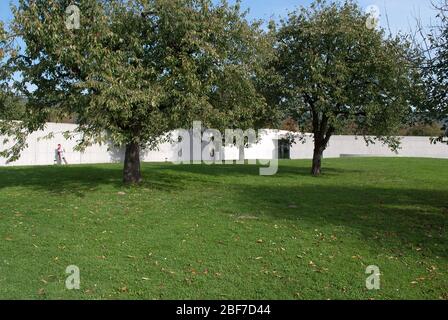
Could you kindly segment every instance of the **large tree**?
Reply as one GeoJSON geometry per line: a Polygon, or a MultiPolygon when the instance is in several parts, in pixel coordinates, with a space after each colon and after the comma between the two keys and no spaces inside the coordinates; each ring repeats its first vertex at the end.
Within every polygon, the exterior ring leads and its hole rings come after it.
{"type": "MultiPolygon", "coordinates": [[[[14,61],[15,71],[21,74],[19,88],[27,97],[26,114],[17,131],[28,133],[43,128],[49,115],[57,113],[62,117],[74,115],[79,126],[76,133],[81,135],[78,146],[82,148],[94,142],[112,141],[118,145],[125,145],[124,182],[133,183],[141,181],[140,164],[140,149],[145,148],[156,148],[169,131],[178,128],[189,128],[194,120],[201,120],[205,127],[250,127],[263,117],[266,104],[264,98],[258,93],[256,79],[258,74],[263,71],[264,55],[270,48],[259,22],[248,23],[239,5],[229,5],[226,1],[216,4],[210,0],[52,0],[20,0],[13,12],[12,32],[22,39],[26,46],[14,61]],[[79,25],[77,19],[77,7],[79,11],[79,25]]],[[[5,153],[13,160],[24,147],[23,139],[5,153]]]]}
{"type": "Polygon", "coordinates": [[[408,45],[398,38],[385,37],[384,32],[369,23],[371,18],[356,4],[350,1],[342,3],[315,1],[309,8],[302,8],[290,13],[287,19],[281,21],[277,31],[277,59],[274,67],[282,78],[280,89],[276,92],[277,103],[301,124],[311,124],[314,136],[314,154],[311,173],[318,176],[321,172],[321,165],[323,154],[333,134],[346,125],[355,125],[356,133],[365,137],[368,143],[379,141],[387,144],[393,149],[398,148],[398,140],[392,135],[397,132],[410,106],[410,92],[413,74],[408,57],[408,45]]]}

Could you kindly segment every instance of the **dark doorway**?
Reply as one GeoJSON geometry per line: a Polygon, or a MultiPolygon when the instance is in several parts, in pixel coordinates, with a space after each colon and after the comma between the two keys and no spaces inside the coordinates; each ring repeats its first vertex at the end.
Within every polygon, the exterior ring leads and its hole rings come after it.
{"type": "Polygon", "coordinates": [[[279,140],[278,141],[278,155],[279,159],[290,159],[290,150],[291,144],[289,140],[290,139],[281,139],[279,140]]]}

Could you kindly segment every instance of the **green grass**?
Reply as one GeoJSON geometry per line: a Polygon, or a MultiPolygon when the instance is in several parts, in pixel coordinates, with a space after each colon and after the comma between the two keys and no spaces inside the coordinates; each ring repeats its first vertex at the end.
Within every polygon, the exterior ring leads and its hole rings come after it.
{"type": "Polygon", "coordinates": [[[121,165],[109,165],[54,167],[0,168],[0,298],[41,299],[419,299],[448,299],[448,161],[427,159],[337,159],[324,161],[325,173],[321,178],[309,177],[309,161],[282,161],[278,176],[259,177],[257,166],[178,166],[166,164],[143,164],[145,182],[142,186],[128,188],[121,185],[121,165]],[[81,270],[81,290],[70,291],[65,288],[65,267],[76,264],[81,270]],[[381,270],[381,290],[371,292],[365,288],[366,268],[376,264],[381,270]]]}

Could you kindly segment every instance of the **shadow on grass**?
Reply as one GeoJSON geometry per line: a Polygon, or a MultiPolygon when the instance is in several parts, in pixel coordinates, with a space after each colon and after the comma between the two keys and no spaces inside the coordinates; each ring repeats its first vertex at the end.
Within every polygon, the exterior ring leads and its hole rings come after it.
{"type": "MultiPolygon", "coordinates": [[[[103,186],[109,186],[120,189],[125,187],[122,182],[122,167],[119,163],[112,165],[47,166],[0,168],[0,189],[12,187],[28,187],[34,190],[42,190],[57,194],[69,192],[79,197],[84,197],[86,193],[92,192],[103,186]]],[[[162,191],[172,191],[188,189],[190,183],[209,183],[208,176],[214,177],[227,176],[238,178],[245,177],[258,177],[260,165],[176,165],[159,163],[157,164],[142,164],[142,171],[144,180],[138,187],[162,191]]],[[[307,167],[285,165],[281,164],[277,177],[292,176],[311,176],[307,167]]],[[[345,174],[355,171],[331,168],[326,168],[325,172],[326,176],[345,174]]]]}
{"type": "Polygon", "coordinates": [[[421,254],[448,258],[448,191],[428,190],[411,188],[407,189],[399,187],[390,189],[378,187],[371,183],[365,186],[323,185],[277,186],[235,186],[232,191],[235,196],[234,201],[243,204],[247,208],[255,208],[244,213],[252,216],[263,215],[271,216],[277,219],[297,221],[298,225],[339,230],[357,230],[366,242],[377,248],[386,247],[395,251],[399,258],[402,250],[413,250],[418,251],[422,248],[421,254]],[[262,213],[256,211],[261,208],[262,213]]]}
{"type": "MultiPolygon", "coordinates": [[[[236,177],[247,176],[260,176],[260,168],[267,167],[269,166],[257,164],[255,165],[246,163],[245,165],[239,164],[206,165],[176,165],[165,167],[173,172],[190,173],[199,175],[216,176],[231,175],[236,177]]],[[[286,176],[290,175],[299,176],[303,176],[310,177],[311,166],[295,166],[290,164],[294,162],[286,160],[279,163],[278,176],[286,176]]],[[[349,173],[360,172],[357,170],[353,170],[330,167],[325,167],[323,171],[325,176],[331,176],[349,173]]]]}
{"type": "MultiPolygon", "coordinates": [[[[366,181],[362,185],[326,184],[324,179],[305,184],[248,184],[240,183],[244,177],[258,176],[258,166],[238,165],[206,166],[185,165],[151,164],[143,167],[145,181],[140,187],[165,192],[187,190],[193,185],[199,193],[202,186],[209,181],[209,176],[224,176],[235,177],[234,181],[229,181],[222,187],[231,196],[234,207],[250,208],[250,215],[265,215],[280,219],[299,221],[306,225],[321,227],[329,226],[350,228],[358,231],[365,241],[371,243],[375,248],[382,247],[397,251],[397,256],[404,247],[411,251],[417,248],[424,248],[423,254],[433,254],[443,257],[448,257],[447,235],[448,231],[448,190],[426,190],[404,185],[388,189],[375,185],[375,181],[366,181]]],[[[0,169],[0,190],[7,188],[21,187],[53,193],[69,193],[81,197],[100,188],[107,187],[122,189],[122,169],[120,165],[96,165],[92,166],[49,167],[28,167],[0,169]]],[[[282,164],[277,179],[284,177],[309,176],[308,166],[290,165],[282,164]]],[[[343,176],[357,171],[331,168],[326,168],[325,176],[343,176]]],[[[203,198],[198,196],[197,202],[203,202],[203,198]]]]}
{"type": "MultiPolygon", "coordinates": [[[[122,189],[127,187],[123,185],[122,178],[122,167],[119,165],[93,165],[91,166],[84,165],[80,166],[75,166],[61,167],[53,166],[31,167],[21,167],[0,169],[0,189],[20,187],[57,194],[69,193],[81,198],[90,193],[104,187],[111,187],[117,189],[122,189]]],[[[162,170],[155,166],[153,172],[143,172],[145,180],[139,187],[166,191],[175,190],[181,187],[180,182],[174,175],[164,175],[162,170]]]]}
{"type": "Polygon", "coordinates": [[[275,185],[267,183],[257,184],[238,183],[245,177],[258,175],[259,166],[230,165],[226,166],[192,166],[179,166],[169,167],[170,171],[197,175],[218,176],[229,175],[235,178],[235,184],[228,183],[229,192],[236,207],[253,208],[245,213],[251,216],[266,215],[279,219],[297,220],[308,225],[326,227],[324,226],[345,227],[358,231],[360,236],[374,247],[385,247],[395,252],[396,256],[400,257],[403,250],[412,250],[426,254],[448,257],[448,190],[426,189],[404,183],[390,188],[383,188],[374,181],[365,181],[344,185],[344,176],[362,172],[362,170],[326,167],[323,178],[311,179],[308,166],[289,165],[289,162],[283,162],[275,179],[275,185]],[[304,177],[309,178],[305,184],[291,185],[278,183],[280,178],[293,178],[304,177]],[[341,176],[342,184],[327,183],[327,178],[341,176]],[[261,215],[257,210],[264,211],[261,215]]]}

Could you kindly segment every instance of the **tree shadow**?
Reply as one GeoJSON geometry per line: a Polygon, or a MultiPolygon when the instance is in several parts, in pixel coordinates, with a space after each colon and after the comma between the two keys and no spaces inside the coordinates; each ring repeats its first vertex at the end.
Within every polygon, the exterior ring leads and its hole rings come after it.
{"type": "MultiPolygon", "coordinates": [[[[398,252],[405,248],[409,249],[426,248],[421,254],[428,253],[442,257],[448,257],[448,245],[447,241],[448,227],[448,191],[398,188],[388,189],[371,186],[303,185],[290,187],[280,186],[273,186],[235,185],[233,188],[234,200],[248,207],[258,208],[263,207],[268,209],[262,213],[280,219],[293,220],[317,227],[347,227],[360,233],[367,243],[377,246],[385,246],[398,252]]],[[[257,215],[257,211],[250,214],[257,215]]]]}
{"type": "MultiPolygon", "coordinates": [[[[0,168],[0,189],[11,187],[29,187],[34,190],[41,190],[58,194],[69,192],[83,198],[86,194],[104,186],[109,186],[117,189],[130,188],[122,183],[122,164],[117,164],[74,165],[66,166],[40,166],[0,168]]],[[[172,191],[188,189],[190,183],[210,183],[210,176],[249,177],[258,177],[260,165],[174,165],[170,163],[142,163],[143,182],[135,187],[163,191],[172,191]]],[[[309,172],[306,168],[281,166],[279,176],[290,175],[305,175],[309,176],[309,172]]],[[[344,170],[328,169],[326,175],[343,174],[344,170]]]]}
{"type": "MultiPolygon", "coordinates": [[[[195,174],[203,176],[221,176],[225,175],[240,176],[260,176],[260,168],[267,167],[269,165],[253,164],[222,164],[204,165],[206,164],[198,165],[176,165],[165,167],[171,171],[195,174]]],[[[298,166],[290,165],[291,161],[280,161],[279,168],[277,174],[274,176],[288,176],[292,175],[297,176],[302,176],[311,177],[311,167],[298,166]]],[[[330,167],[323,168],[323,176],[334,176],[343,174],[360,172],[359,170],[351,169],[345,169],[330,167]]]]}
{"type": "MultiPolygon", "coordinates": [[[[187,190],[193,186],[199,189],[207,184],[218,184],[220,180],[209,178],[228,176],[230,180],[224,186],[232,196],[231,201],[241,208],[254,208],[250,215],[267,215],[283,220],[300,221],[308,225],[319,227],[345,227],[358,231],[365,241],[376,248],[383,246],[393,250],[403,248],[424,247],[429,253],[448,258],[447,234],[448,230],[448,191],[421,189],[416,186],[401,185],[389,188],[376,187],[373,181],[358,184],[354,182],[350,184],[338,183],[337,177],[357,171],[333,168],[327,168],[322,180],[314,180],[310,178],[299,183],[295,183],[297,176],[309,176],[308,167],[286,163],[280,167],[279,174],[274,177],[259,177],[256,183],[245,183],[244,177],[259,176],[259,166],[239,165],[217,165],[213,166],[197,165],[143,164],[144,182],[139,187],[157,191],[169,192],[187,190]],[[281,183],[282,178],[288,178],[288,183],[281,183]],[[266,208],[263,212],[257,211],[266,208]]],[[[0,170],[0,189],[20,187],[57,194],[71,194],[81,198],[88,194],[104,187],[112,188],[118,191],[128,188],[122,185],[122,166],[116,165],[27,167],[5,168],[0,170]]]]}
{"type": "MultiPolygon", "coordinates": [[[[0,190],[7,188],[21,187],[39,191],[43,191],[55,194],[71,194],[81,198],[88,194],[106,186],[119,190],[133,188],[123,184],[122,179],[122,167],[120,163],[116,165],[90,165],[56,166],[20,167],[13,167],[0,169],[0,190]]],[[[157,166],[151,166],[152,170],[143,170],[144,180],[138,187],[164,191],[170,191],[177,190],[185,186],[185,182],[179,179],[174,175],[167,175],[157,166]]]]}

